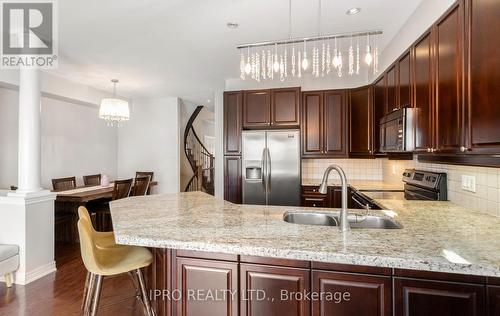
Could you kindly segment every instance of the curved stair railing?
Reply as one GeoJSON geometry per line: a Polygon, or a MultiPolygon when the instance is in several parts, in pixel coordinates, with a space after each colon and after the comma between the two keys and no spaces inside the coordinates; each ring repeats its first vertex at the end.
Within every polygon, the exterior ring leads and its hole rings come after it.
{"type": "Polygon", "coordinates": [[[203,106],[198,106],[191,116],[186,126],[184,134],[184,151],[192,169],[193,175],[188,182],[184,191],[188,192],[193,191],[202,191],[212,195],[214,195],[214,157],[207,149],[201,141],[193,128],[193,124],[198,115],[203,108],[203,106]]]}

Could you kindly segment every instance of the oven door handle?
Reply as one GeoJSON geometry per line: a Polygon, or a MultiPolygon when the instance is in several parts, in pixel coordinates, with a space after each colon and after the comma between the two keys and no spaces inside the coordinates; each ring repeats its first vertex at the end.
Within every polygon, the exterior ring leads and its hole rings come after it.
{"type": "Polygon", "coordinates": [[[432,202],[432,199],[423,195],[421,195],[417,193],[409,191],[405,191],[405,195],[408,195],[412,197],[418,198],[420,200],[431,200],[432,202]]]}

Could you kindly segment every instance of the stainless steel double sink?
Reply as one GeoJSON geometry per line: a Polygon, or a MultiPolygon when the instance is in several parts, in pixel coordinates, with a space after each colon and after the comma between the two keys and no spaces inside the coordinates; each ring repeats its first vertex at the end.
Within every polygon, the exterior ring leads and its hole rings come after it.
{"type": "MultiPolygon", "coordinates": [[[[283,218],[284,221],[289,223],[307,225],[334,226],[338,226],[338,218],[339,214],[334,212],[322,212],[300,211],[289,211],[284,213],[283,218]]],[[[348,218],[351,229],[400,229],[404,227],[401,224],[389,218],[386,218],[381,216],[369,215],[349,214],[348,218]]]]}

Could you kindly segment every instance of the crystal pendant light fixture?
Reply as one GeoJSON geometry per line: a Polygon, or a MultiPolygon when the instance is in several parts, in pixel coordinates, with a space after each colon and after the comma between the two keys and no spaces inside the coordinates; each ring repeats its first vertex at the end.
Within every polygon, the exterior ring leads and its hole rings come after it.
{"type": "Polygon", "coordinates": [[[116,97],[116,85],[119,81],[115,79],[110,80],[113,84],[113,98],[103,98],[101,101],[99,111],[99,118],[103,119],[108,122],[108,126],[120,126],[125,121],[129,121],[130,117],[129,105],[127,101],[116,97]]]}
{"type": "Polygon", "coordinates": [[[318,0],[318,32],[316,36],[300,38],[292,38],[292,11],[291,0],[289,0],[289,39],[281,40],[243,44],[236,47],[240,50],[246,49],[246,56],[243,50],[239,57],[240,78],[244,80],[250,78],[258,82],[262,80],[278,80],[283,81],[289,78],[300,78],[307,73],[314,78],[327,77],[333,73],[340,78],[347,74],[350,76],[361,75],[361,69],[367,67],[375,75],[379,70],[378,66],[379,52],[376,37],[384,33],[379,30],[338,34],[323,35],[321,27],[322,12],[321,7],[322,0],[318,0]],[[345,54],[346,64],[343,64],[343,54],[345,54]],[[347,48],[342,53],[341,45],[347,48]],[[365,45],[365,50],[361,51],[362,45],[365,45]],[[374,45],[370,44],[374,37],[374,45]],[[354,40],[357,41],[354,47],[354,40]]]}

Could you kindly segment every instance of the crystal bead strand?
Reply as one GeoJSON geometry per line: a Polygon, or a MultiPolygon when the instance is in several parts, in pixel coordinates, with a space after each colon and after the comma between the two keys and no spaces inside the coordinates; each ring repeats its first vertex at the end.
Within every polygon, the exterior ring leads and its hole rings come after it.
{"type": "Polygon", "coordinates": [[[280,81],[283,82],[284,80],[284,66],[283,55],[280,55],[279,69],[280,75],[280,81]]]}
{"type": "Polygon", "coordinates": [[[284,55],[284,77],[287,78],[288,76],[288,68],[287,70],[288,57],[287,48],[285,48],[284,55]]]}
{"type": "Polygon", "coordinates": [[[331,71],[331,60],[330,47],[330,43],[327,44],[326,61],[326,70],[327,76],[331,71]]]}
{"type": "Polygon", "coordinates": [[[267,76],[269,79],[273,79],[272,62],[272,58],[271,51],[269,48],[267,51],[267,76]]]}
{"type": "Polygon", "coordinates": [[[294,44],[292,48],[291,65],[291,71],[292,77],[295,77],[296,69],[296,61],[295,50],[295,46],[294,44]]]}
{"type": "Polygon", "coordinates": [[[338,65],[337,70],[338,68],[338,77],[341,78],[343,74],[342,73],[343,63],[342,52],[341,45],[339,45],[338,54],[338,65]]]}
{"type": "Polygon", "coordinates": [[[354,73],[354,51],[353,46],[352,37],[351,35],[350,41],[348,61],[349,65],[348,64],[349,70],[348,68],[348,73],[351,77],[354,73]]]}
{"type": "Polygon", "coordinates": [[[357,37],[357,41],[356,54],[356,75],[359,75],[360,71],[360,54],[359,41],[359,37],[357,37]]]}
{"type": "Polygon", "coordinates": [[[261,55],[261,75],[263,80],[265,80],[267,78],[266,73],[267,69],[266,68],[266,61],[265,50],[262,50],[261,55]]]}
{"type": "Polygon", "coordinates": [[[321,64],[321,76],[324,77],[326,66],[325,62],[326,56],[326,49],[324,41],[323,41],[322,45],[322,49],[321,64]]]}
{"type": "Polygon", "coordinates": [[[255,74],[255,80],[258,82],[260,82],[260,75],[261,77],[260,71],[261,67],[260,60],[260,56],[258,52],[256,52],[255,55],[255,61],[256,65],[255,74]]]}
{"type": "Polygon", "coordinates": [[[240,78],[243,80],[245,80],[245,57],[243,53],[241,53],[240,62],[240,78]]]}
{"type": "Polygon", "coordinates": [[[297,73],[298,78],[301,78],[301,73],[302,69],[301,64],[302,59],[301,56],[301,52],[299,49],[298,54],[297,60],[298,68],[297,66],[298,75],[297,73]]]}

